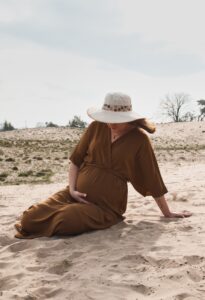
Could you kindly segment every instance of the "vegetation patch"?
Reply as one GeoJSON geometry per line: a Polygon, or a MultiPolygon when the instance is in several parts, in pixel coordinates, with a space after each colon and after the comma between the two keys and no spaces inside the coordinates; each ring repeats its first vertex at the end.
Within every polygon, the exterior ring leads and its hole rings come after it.
{"type": "Polygon", "coordinates": [[[1,172],[3,173],[0,173],[0,181],[5,181],[5,180],[8,176],[9,174],[5,172],[1,172]]]}
{"type": "Polygon", "coordinates": [[[29,171],[21,172],[17,175],[20,177],[25,177],[32,176],[33,175],[33,171],[31,170],[27,170],[29,171]]]}
{"type": "Polygon", "coordinates": [[[8,158],[4,160],[7,162],[14,162],[16,160],[12,158],[8,158]]]}
{"type": "Polygon", "coordinates": [[[3,147],[12,147],[13,146],[13,142],[12,141],[4,140],[0,140],[0,146],[3,147]]]}
{"type": "Polygon", "coordinates": [[[42,160],[44,159],[40,156],[34,156],[33,159],[38,160],[42,160]]]}

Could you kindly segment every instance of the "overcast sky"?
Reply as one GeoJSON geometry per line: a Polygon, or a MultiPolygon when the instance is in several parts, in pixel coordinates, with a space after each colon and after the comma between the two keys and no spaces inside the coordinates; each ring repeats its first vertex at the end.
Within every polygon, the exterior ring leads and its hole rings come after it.
{"type": "Polygon", "coordinates": [[[134,110],[143,115],[154,120],[159,120],[158,106],[160,101],[167,93],[182,92],[189,94],[194,101],[205,98],[205,19],[204,15],[205,7],[204,0],[68,0],[0,0],[0,123],[7,119],[16,127],[34,127],[37,122],[51,121],[60,125],[66,125],[74,115],[80,115],[84,120],[89,121],[86,112],[87,108],[93,106],[101,107],[106,92],[119,91],[129,94],[132,99],[134,110]]]}

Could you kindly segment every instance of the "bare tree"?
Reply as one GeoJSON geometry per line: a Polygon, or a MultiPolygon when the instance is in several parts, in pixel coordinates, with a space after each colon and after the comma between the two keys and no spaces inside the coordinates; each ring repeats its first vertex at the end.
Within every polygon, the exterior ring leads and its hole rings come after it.
{"type": "Polygon", "coordinates": [[[182,93],[175,93],[171,95],[169,94],[165,95],[165,98],[161,101],[160,105],[163,111],[164,115],[168,116],[169,117],[175,122],[179,122],[183,121],[187,119],[187,111],[184,115],[184,110],[186,106],[190,101],[190,97],[188,94],[182,93]]]}

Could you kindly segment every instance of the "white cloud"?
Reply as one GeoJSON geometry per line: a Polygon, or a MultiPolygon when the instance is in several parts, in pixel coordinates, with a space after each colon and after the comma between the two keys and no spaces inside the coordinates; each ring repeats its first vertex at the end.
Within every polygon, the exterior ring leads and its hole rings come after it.
{"type": "Polygon", "coordinates": [[[205,73],[198,73],[193,75],[174,78],[157,77],[147,76],[137,72],[118,68],[110,64],[106,64],[102,61],[93,59],[88,59],[62,51],[53,50],[32,44],[31,46],[19,45],[1,53],[0,60],[0,64],[2,67],[0,74],[0,103],[1,107],[0,118],[1,122],[6,119],[14,123],[15,126],[22,127],[26,121],[28,126],[34,126],[38,122],[52,121],[64,125],[75,115],[80,115],[88,121],[90,121],[86,114],[86,109],[91,106],[102,106],[104,95],[110,91],[121,91],[127,93],[132,96],[134,109],[141,114],[154,119],[157,117],[156,112],[160,100],[167,92],[184,92],[188,93],[196,100],[203,97],[205,93],[204,81],[205,73]]]}
{"type": "Polygon", "coordinates": [[[102,2],[91,0],[87,2],[79,0],[73,1],[47,1],[13,0],[0,2],[1,37],[0,42],[0,123],[6,119],[13,122],[15,126],[24,126],[25,120],[29,126],[34,126],[38,122],[52,121],[59,124],[66,124],[75,114],[80,115],[88,121],[85,111],[90,106],[101,106],[105,94],[110,91],[121,91],[131,95],[134,109],[141,114],[155,119],[159,100],[168,92],[184,92],[189,94],[196,100],[205,97],[205,67],[200,58],[204,58],[204,37],[202,33],[202,2],[198,0],[187,3],[183,1],[149,1],[113,0],[102,2]],[[169,5],[166,8],[164,2],[169,5]]]}
{"type": "Polygon", "coordinates": [[[166,42],[166,50],[172,52],[192,53],[201,56],[205,61],[205,37],[204,33],[205,21],[204,14],[205,8],[205,4],[204,0],[158,0],[153,1],[147,0],[119,0],[122,17],[122,31],[127,34],[134,33],[139,33],[145,42],[158,41],[162,41],[166,42]]]}
{"type": "Polygon", "coordinates": [[[1,0],[0,7],[0,24],[7,23],[17,22],[20,21],[28,20],[32,17],[35,12],[35,8],[32,4],[32,0],[20,0],[22,1],[14,0],[1,0]]]}

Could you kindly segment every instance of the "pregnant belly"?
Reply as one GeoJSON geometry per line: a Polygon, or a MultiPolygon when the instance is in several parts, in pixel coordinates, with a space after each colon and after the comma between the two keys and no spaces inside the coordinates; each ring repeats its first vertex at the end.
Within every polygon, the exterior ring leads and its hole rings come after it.
{"type": "Polygon", "coordinates": [[[103,169],[98,168],[89,166],[85,166],[84,168],[80,170],[77,181],[76,186],[77,190],[80,192],[86,193],[87,195],[86,199],[91,202],[103,207],[109,207],[115,210],[120,210],[126,201],[127,197],[127,184],[120,179],[116,176],[103,169]]]}

